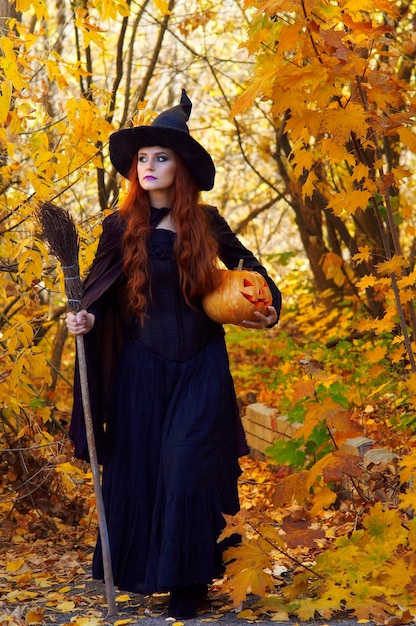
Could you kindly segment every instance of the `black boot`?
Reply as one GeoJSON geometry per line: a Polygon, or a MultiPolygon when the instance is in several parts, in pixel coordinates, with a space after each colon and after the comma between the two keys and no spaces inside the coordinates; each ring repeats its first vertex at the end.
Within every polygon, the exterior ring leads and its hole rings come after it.
{"type": "Polygon", "coordinates": [[[201,584],[195,584],[190,586],[177,588],[170,592],[170,599],[168,612],[170,617],[177,619],[190,619],[196,617],[197,613],[198,604],[201,599],[207,595],[209,586],[201,584]]]}

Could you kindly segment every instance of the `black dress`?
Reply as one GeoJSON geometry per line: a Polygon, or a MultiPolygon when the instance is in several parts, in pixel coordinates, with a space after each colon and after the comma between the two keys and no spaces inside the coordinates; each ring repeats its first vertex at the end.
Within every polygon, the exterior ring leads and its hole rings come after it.
{"type": "MultiPolygon", "coordinates": [[[[241,470],[237,458],[248,451],[246,444],[242,446],[238,431],[241,427],[222,327],[212,322],[198,305],[195,309],[187,305],[180,291],[178,272],[173,252],[176,233],[162,229],[153,229],[148,242],[151,298],[143,328],[134,317],[125,317],[125,282],[121,276],[90,308],[95,313],[97,328],[108,307],[116,310],[119,306],[124,340],[117,360],[105,433],[105,451],[103,455],[103,491],[115,584],[122,590],[145,594],[196,584],[206,584],[222,574],[222,546],[216,541],[224,525],[222,513],[235,514],[239,508],[237,480],[241,470]]],[[[93,577],[103,578],[101,547],[99,539],[93,557],[93,577]]],[[[274,286],[276,305],[280,308],[279,293],[274,286]]]]}

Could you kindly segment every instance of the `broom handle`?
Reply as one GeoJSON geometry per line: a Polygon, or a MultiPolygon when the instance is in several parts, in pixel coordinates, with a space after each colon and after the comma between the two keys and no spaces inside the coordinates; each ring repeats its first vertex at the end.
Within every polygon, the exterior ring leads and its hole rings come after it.
{"type": "Polygon", "coordinates": [[[101,542],[106,596],[108,608],[108,615],[112,616],[116,614],[115,596],[108,531],[101,487],[98,461],[95,442],[92,419],[87,376],[87,371],[84,340],[83,335],[77,335],[76,338],[80,378],[82,399],[85,421],[87,442],[92,473],[101,542]]]}

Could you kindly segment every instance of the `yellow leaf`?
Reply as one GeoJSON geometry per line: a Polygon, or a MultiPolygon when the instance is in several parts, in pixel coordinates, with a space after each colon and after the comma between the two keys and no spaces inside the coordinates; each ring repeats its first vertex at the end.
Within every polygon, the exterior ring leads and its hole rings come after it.
{"type": "Polygon", "coordinates": [[[337,164],[340,162],[347,162],[351,166],[355,165],[355,160],[352,154],[342,145],[330,138],[324,138],[321,143],[322,148],[322,152],[328,155],[328,159],[331,164],[337,164]]]}
{"type": "Polygon", "coordinates": [[[416,548],[416,518],[414,518],[408,522],[409,532],[408,538],[409,544],[409,546],[414,552],[416,548]]]}
{"type": "Polygon", "coordinates": [[[116,602],[125,602],[130,600],[131,599],[129,595],[125,594],[124,595],[120,595],[116,597],[116,602]]]}
{"type": "Polygon", "coordinates": [[[387,347],[385,346],[379,346],[381,345],[374,347],[370,352],[369,350],[366,354],[366,360],[371,363],[374,363],[381,360],[385,357],[387,351],[387,347]]]}
{"type": "Polygon", "coordinates": [[[318,178],[314,171],[312,169],[308,174],[306,181],[303,183],[302,188],[302,198],[305,199],[305,197],[312,197],[313,192],[315,189],[315,184],[318,179],[318,178]]]}
{"type": "MultiPolygon", "coordinates": [[[[135,619],[129,618],[128,619],[124,619],[118,620],[114,622],[114,626],[124,626],[125,624],[136,623],[137,623],[135,619]]],[[[180,622],[173,622],[176,624],[182,623],[180,622]]]]}
{"type": "Polygon", "coordinates": [[[366,190],[359,191],[359,189],[347,192],[340,192],[333,196],[334,197],[328,201],[328,208],[333,210],[336,215],[340,215],[345,212],[349,214],[354,214],[357,209],[365,209],[371,196],[371,192],[366,190]]]}
{"type": "Polygon", "coordinates": [[[309,171],[311,170],[314,163],[314,156],[312,152],[304,147],[295,151],[295,148],[293,149],[294,155],[293,174],[297,177],[303,176],[304,170],[309,171]]]}
{"type": "Polygon", "coordinates": [[[1,85],[2,94],[0,97],[0,124],[2,124],[6,121],[10,108],[11,104],[12,92],[12,85],[11,81],[4,80],[1,85]]]}
{"type": "Polygon", "coordinates": [[[354,255],[353,254],[352,260],[358,263],[364,262],[368,261],[371,252],[369,247],[370,246],[366,245],[365,246],[359,247],[359,252],[354,255]]]}
{"type": "Polygon", "coordinates": [[[168,1],[166,0],[155,0],[155,5],[158,10],[163,14],[161,15],[171,15],[172,13],[168,8],[168,1]]]}
{"type": "Polygon", "coordinates": [[[246,609],[240,612],[236,614],[239,619],[245,619],[249,620],[255,618],[255,614],[252,609],[246,609]]]}
{"type": "Polygon", "coordinates": [[[400,346],[390,352],[389,355],[390,360],[391,359],[392,363],[400,363],[404,358],[406,351],[405,347],[400,347],[400,346]]]}
{"type": "Polygon", "coordinates": [[[77,474],[81,476],[85,476],[82,470],[69,462],[65,462],[63,463],[58,464],[60,465],[56,465],[55,470],[64,473],[77,474]]]}
{"type": "Polygon", "coordinates": [[[61,603],[56,606],[56,609],[62,612],[72,612],[75,608],[75,603],[72,601],[66,601],[61,603]]]}
{"type": "Polygon", "coordinates": [[[273,611],[273,613],[270,618],[271,621],[288,621],[290,620],[288,612],[280,610],[278,611],[273,611]]]}
{"type": "Polygon", "coordinates": [[[392,274],[397,272],[401,274],[401,269],[407,266],[407,261],[403,257],[398,255],[394,255],[391,259],[378,264],[377,267],[378,272],[382,275],[387,275],[392,274]]]}
{"type": "Polygon", "coordinates": [[[312,508],[310,512],[311,517],[316,515],[323,510],[328,508],[335,502],[337,498],[337,494],[335,492],[325,485],[325,486],[315,493],[313,500],[313,504],[312,508]]]}
{"type": "Polygon", "coordinates": [[[360,287],[364,289],[371,287],[372,287],[377,283],[377,279],[375,276],[367,275],[365,276],[359,280],[358,285],[360,287]]]}
{"type": "Polygon", "coordinates": [[[17,600],[19,601],[23,601],[34,598],[38,597],[39,594],[37,592],[25,591],[12,591],[14,592],[9,592],[6,596],[8,600],[13,601],[17,600]]]}
{"type": "Polygon", "coordinates": [[[71,621],[71,623],[67,625],[70,626],[81,626],[102,626],[102,621],[101,619],[97,619],[93,617],[85,617],[77,616],[75,620],[76,621],[71,621]]]}
{"type": "Polygon", "coordinates": [[[7,561],[6,564],[6,571],[11,572],[16,572],[20,570],[23,566],[25,564],[25,560],[21,557],[14,561],[7,561]]]}
{"type": "Polygon", "coordinates": [[[407,275],[401,277],[397,282],[399,289],[403,289],[414,285],[416,281],[416,272],[412,271],[407,275]]]}
{"type": "Polygon", "coordinates": [[[408,378],[406,382],[406,387],[414,394],[416,394],[416,373],[411,373],[408,378]]]}
{"type": "Polygon", "coordinates": [[[368,127],[368,115],[364,107],[358,106],[351,103],[346,108],[338,107],[332,109],[328,107],[322,119],[323,128],[328,131],[334,140],[334,143],[344,145],[350,141],[351,137],[351,128],[359,136],[367,139],[368,127]]]}

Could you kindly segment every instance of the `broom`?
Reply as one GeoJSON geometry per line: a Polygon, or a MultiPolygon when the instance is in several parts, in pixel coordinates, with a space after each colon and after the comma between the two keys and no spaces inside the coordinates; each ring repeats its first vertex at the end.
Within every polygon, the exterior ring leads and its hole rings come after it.
{"type": "MultiPolygon", "coordinates": [[[[66,210],[49,202],[43,202],[36,213],[45,238],[49,244],[52,254],[57,257],[61,264],[64,275],[65,289],[69,311],[78,312],[81,305],[82,285],[79,273],[79,241],[77,231],[73,219],[66,210]]],[[[76,340],[82,399],[85,421],[88,449],[92,474],[102,548],[103,565],[106,595],[109,617],[116,614],[115,596],[107,524],[101,488],[99,468],[94,435],[88,385],[84,340],[83,335],[77,335],[76,340]]]]}

